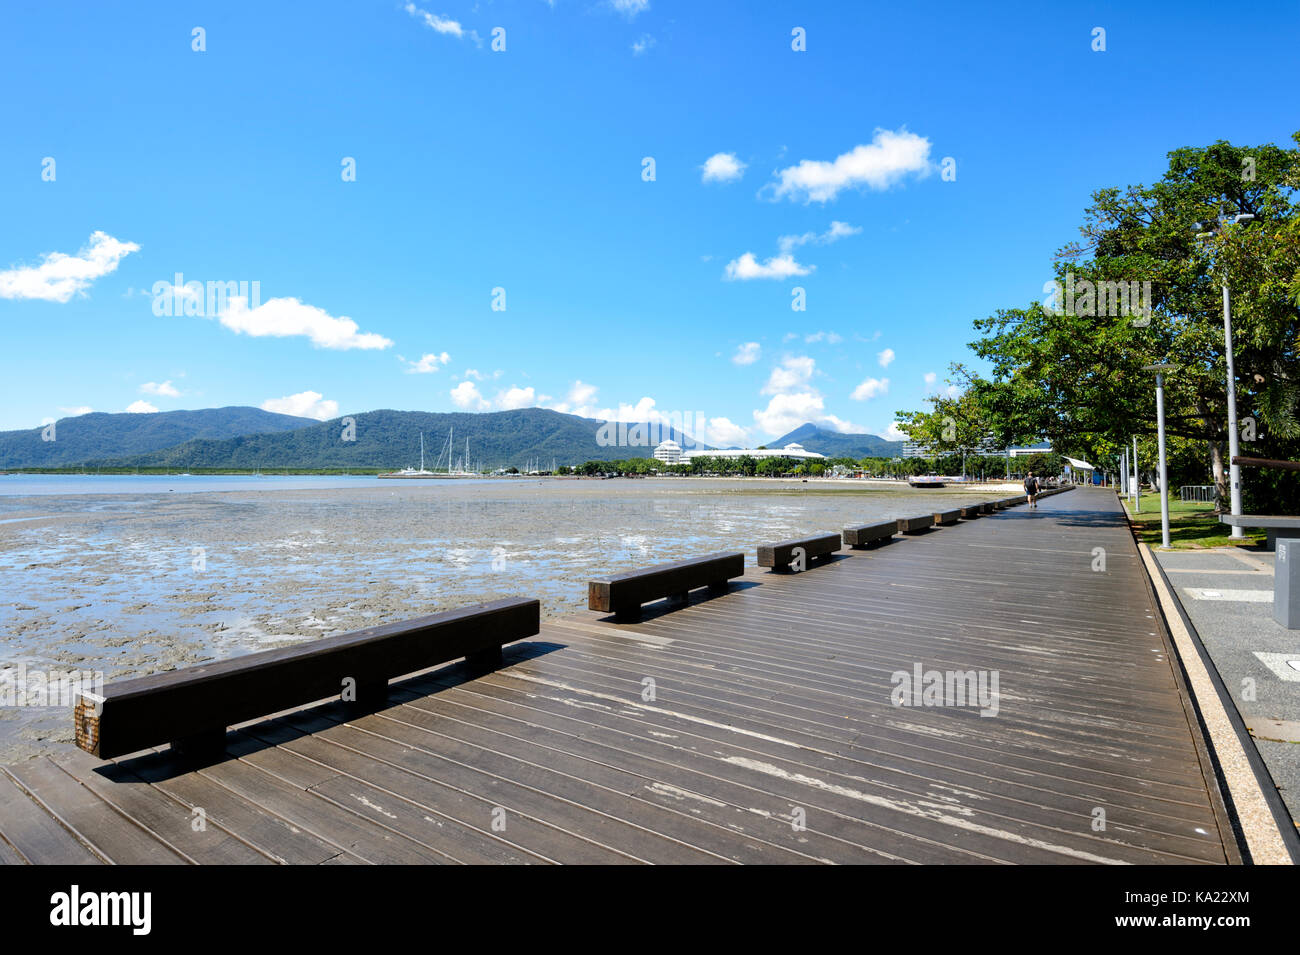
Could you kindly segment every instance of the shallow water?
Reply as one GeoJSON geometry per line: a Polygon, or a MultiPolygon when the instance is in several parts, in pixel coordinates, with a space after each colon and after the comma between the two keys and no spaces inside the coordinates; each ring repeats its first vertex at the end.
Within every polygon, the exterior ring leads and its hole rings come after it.
{"type": "MultiPolygon", "coordinates": [[[[13,680],[17,663],[32,669],[102,671],[106,682],[300,641],[505,596],[536,596],[548,618],[584,608],[587,579],[596,575],[723,549],[743,549],[751,562],[758,543],[996,497],[991,491],[925,491],[859,483],[655,479],[637,480],[382,481],[374,478],[193,478],[187,494],[157,489],[154,478],[57,476],[79,493],[40,492],[0,497],[0,681],[13,680]],[[84,491],[113,486],[118,493],[84,491]]],[[[72,741],[71,716],[66,707],[0,707],[0,763],[29,756],[72,741]]]]}

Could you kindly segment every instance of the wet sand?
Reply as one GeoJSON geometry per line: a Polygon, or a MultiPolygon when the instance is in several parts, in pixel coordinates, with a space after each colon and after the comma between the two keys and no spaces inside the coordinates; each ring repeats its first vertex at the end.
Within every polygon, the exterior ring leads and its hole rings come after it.
{"type": "MultiPolygon", "coordinates": [[[[284,645],[505,596],[536,596],[548,618],[583,608],[590,576],[722,549],[742,549],[750,562],[758,543],[864,522],[935,510],[997,495],[990,488],[930,491],[863,482],[690,479],[597,481],[381,482],[365,487],[8,498],[0,519],[0,681],[13,678],[18,663],[32,670],[102,670],[106,682],[284,645]]],[[[0,763],[51,752],[72,742],[72,719],[67,707],[0,707],[0,763]]]]}

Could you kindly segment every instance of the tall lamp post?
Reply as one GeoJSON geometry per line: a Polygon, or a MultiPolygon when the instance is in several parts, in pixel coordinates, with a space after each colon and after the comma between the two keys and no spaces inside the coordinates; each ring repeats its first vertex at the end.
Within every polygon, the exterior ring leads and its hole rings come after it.
{"type": "MultiPolygon", "coordinates": [[[[1240,478],[1240,468],[1235,462],[1239,452],[1235,386],[1235,373],[1230,311],[1230,293],[1225,271],[1222,285],[1225,352],[1227,371],[1227,397],[1230,475],[1230,513],[1237,516],[1242,513],[1240,478]]],[[[1198,222],[1194,226],[1198,231],[1197,238],[1206,239],[1222,234],[1227,226],[1255,219],[1253,214],[1238,213],[1231,215],[1220,215],[1216,229],[1208,230],[1208,223],[1198,222]]],[[[1234,539],[1244,539],[1244,529],[1239,526],[1232,526],[1230,536],[1234,539]]]]}
{"type": "Polygon", "coordinates": [[[1161,503],[1162,549],[1169,549],[1171,545],[1170,537],[1169,505],[1167,479],[1166,448],[1164,407],[1164,372],[1174,367],[1171,363],[1165,362],[1143,366],[1143,370],[1156,372],[1156,402],[1158,433],[1159,463],[1159,480],[1161,503]]]}
{"type": "Polygon", "coordinates": [[[1133,438],[1133,497],[1135,509],[1135,513],[1141,513],[1140,508],[1140,475],[1138,462],[1137,445],[1137,437],[1136,434],[1133,438]]]}

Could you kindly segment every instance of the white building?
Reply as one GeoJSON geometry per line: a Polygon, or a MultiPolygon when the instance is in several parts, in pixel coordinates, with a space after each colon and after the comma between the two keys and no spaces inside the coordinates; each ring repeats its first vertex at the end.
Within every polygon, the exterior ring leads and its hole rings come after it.
{"type": "Polygon", "coordinates": [[[666,464],[676,465],[684,462],[685,458],[681,447],[677,442],[670,440],[665,440],[655,447],[652,455],[654,459],[666,464]]]}
{"type": "Polygon", "coordinates": [[[825,456],[819,453],[807,451],[798,443],[791,443],[780,449],[746,449],[700,450],[683,452],[683,460],[688,461],[696,457],[704,457],[738,459],[744,457],[759,459],[772,457],[803,460],[824,460],[825,456]]]}

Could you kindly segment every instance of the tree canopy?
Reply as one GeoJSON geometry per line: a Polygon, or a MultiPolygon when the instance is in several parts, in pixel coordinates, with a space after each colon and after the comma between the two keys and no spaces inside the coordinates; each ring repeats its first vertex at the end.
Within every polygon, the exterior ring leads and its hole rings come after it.
{"type": "MultiPolygon", "coordinates": [[[[1149,469],[1154,465],[1155,404],[1154,375],[1143,366],[1167,362],[1165,407],[1172,462],[1191,476],[1211,477],[1226,494],[1227,387],[1222,288],[1229,287],[1243,456],[1296,458],[1300,453],[1300,233],[1300,148],[1234,145],[1221,141],[1203,148],[1181,148],[1169,154],[1167,172],[1156,183],[1095,191],[1076,240],[1057,251],[1044,300],[976,319],[972,352],[990,366],[986,377],[953,364],[950,381],[961,390],[957,397],[933,397],[929,411],[900,412],[900,426],[915,440],[942,450],[968,449],[988,434],[1002,444],[1047,439],[1056,450],[1110,466],[1134,435],[1142,438],[1138,460],[1149,469]]],[[[1285,492],[1287,477],[1254,473],[1244,486],[1255,487],[1257,504],[1285,492]]]]}

